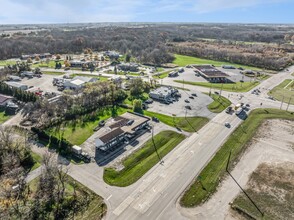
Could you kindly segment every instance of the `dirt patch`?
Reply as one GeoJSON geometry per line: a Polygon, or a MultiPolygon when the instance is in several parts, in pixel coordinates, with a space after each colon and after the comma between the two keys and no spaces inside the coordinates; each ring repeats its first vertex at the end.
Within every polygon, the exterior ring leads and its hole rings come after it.
{"type": "MultiPolygon", "coordinates": [[[[250,178],[251,174],[255,171],[260,164],[269,164],[272,168],[263,167],[269,172],[264,174],[268,179],[275,173],[279,172],[278,176],[273,179],[284,179],[286,182],[286,178],[283,175],[289,174],[288,171],[280,171],[280,169],[275,169],[275,167],[282,167],[286,164],[294,164],[294,148],[293,150],[294,140],[293,136],[294,128],[293,121],[281,120],[273,119],[275,120],[268,120],[263,123],[256,134],[250,142],[247,149],[239,159],[239,161],[231,172],[234,177],[242,187],[245,187],[250,178]]],[[[186,209],[179,207],[182,214],[190,219],[205,219],[209,220],[232,219],[250,219],[245,215],[241,215],[237,212],[231,209],[231,204],[235,198],[240,193],[240,189],[232,179],[228,175],[222,182],[217,191],[209,200],[199,207],[186,209]]],[[[259,191],[268,189],[264,186],[254,187],[259,191]]],[[[271,195],[280,191],[273,191],[263,196],[271,195]]],[[[280,200],[286,197],[281,195],[280,200]]],[[[256,175],[254,176],[257,178],[260,176],[256,175]]],[[[251,195],[252,192],[247,192],[251,195]]],[[[292,188],[292,195],[294,190],[292,188]]],[[[287,178],[288,182],[290,177],[287,178]]]]}
{"type": "MultiPolygon", "coordinates": [[[[259,165],[257,169],[253,172],[247,185],[246,186],[246,191],[263,212],[266,219],[294,219],[294,163],[288,162],[283,163],[263,163],[259,165]]],[[[242,192],[234,201],[232,205],[233,209],[244,210],[246,214],[241,216],[250,219],[249,216],[252,216],[257,219],[261,217],[261,215],[258,211],[242,192]]],[[[240,214],[244,211],[239,211],[240,214]]]]}

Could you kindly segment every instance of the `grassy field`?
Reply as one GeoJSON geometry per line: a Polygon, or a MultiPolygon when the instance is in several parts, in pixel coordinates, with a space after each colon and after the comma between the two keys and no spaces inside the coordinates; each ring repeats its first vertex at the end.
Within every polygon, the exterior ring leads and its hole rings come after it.
{"type": "Polygon", "coordinates": [[[189,132],[195,132],[201,129],[209,120],[208,118],[202,117],[174,117],[153,112],[148,111],[144,111],[144,114],[150,117],[156,117],[162,122],[170,126],[179,128],[180,129],[189,132]]]}
{"type": "Polygon", "coordinates": [[[206,59],[199,58],[190,56],[186,56],[177,54],[175,54],[175,61],[174,59],[173,63],[179,66],[185,66],[191,64],[199,64],[197,65],[210,64],[216,66],[229,65],[233,65],[237,67],[241,67],[247,69],[256,70],[260,70],[262,69],[250,66],[236,64],[228,62],[217,61],[206,59]]]}
{"type": "MultiPolygon", "coordinates": [[[[87,195],[89,204],[85,204],[81,203],[80,205],[82,206],[77,212],[74,218],[74,219],[87,220],[94,220],[101,219],[102,213],[106,214],[107,208],[103,201],[103,200],[104,199],[97,195],[89,189],[69,176],[67,176],[67,179],[65,183],[65,198],[70,200],[73,199],[74,187],[76,187],[76,192],[78,196],[78,200],[82,198],[83,196],[87,195]]],[[[35,178],[37,179],[32,180],[29,184],[32,196],[33,196],[36,191],[38,186],[38,182],[39,178],[35,178]]],[[[68,212],[72,213],[72,208],[70,205],[68,208],[68,212]]],[[[65,218],[68,219],[73,219],[71,218],[65,218]]]]}
{"type": "MultiPolygon", "coordinates": [[[[120,171],[117,171],[112,168],[105,168],[103,177],[104,181],[110,185],[113,185],[122,187],[131,185],[139,179],[155,165],[160,161],[157,155],[151,138],[144,145],[144,146],[123,160],[124,169],[120,171]]],[[[154,136],[154,142],[160,156],[162,158],[172,150],[182,141],[185,139],[185,135],[172,131],[163,131],[158,134],[154,136]]]]}
{"type": "Polygon", "coordinates": [[[211,97],[214,101],[207,106],[207,107],[211,112],[215,113],[219,113],[226,109],[227,107],[231,105],[230,99],[229,101],[226,97],[225,99],[225,97],[214,94],[211,94],[211,97]]]}
{"type": "MultiPolygon", "coordinates": [[[[55,68],[56,63],[55,60],[50,60],[48,64],[46,62],[40,63],[42,62],[32,64],[33,69],[34,68],[38,67],[42,67],[55,68]]],[[[65,61],[59,61],[63,66],[64,62],[65,61]]]]}
{"type": "Polygon", "coordinates": [[[165,72],[158,73],[154,75],[153,74],[153,78],[156,79],[162,79],[168,77],[168,74],[173,71],[167,71],[165,72]]]}
{"type": "Polygon", "coordinates": [[[277,119],[275,118],[294,120],[294,114],[289,112],[284,111],[275,109],[257,109],[252,111],[248,117],[232,134],[226,141],[212,159],[207,165],[201,172],[198,177],[195,178],[193,182],[183,195],[180,201],[181,205],[185,207],[193,207],[200,204],[207,199],[215,192],[221,180],[226,174],[225,170],[228,157],[230,151],[232,152],[231,157],[231,164],[235,163],[240,155],[246,148],[247,144],[252,138],[263,121],[267,119],[277,119]],[[199,182],[199,178],[201,178],[201,183],[199,182]],[[202,184],[204,187],[203,189],[202,184]]]}
{"type": "Polygon", "coordinates": [[[30,170],[31,170],[31,171],[36,169],[37,168],[41,166],[42,160],[42,156],[40,156],[40,155],[36,153],[31,151],[31,154],[34,161],[34,165],[32,166],[30,170]]]}
{"type": "Polygon", "coordinates": [[[99,78],[99,81],[106,81],[110,79],[108,77],[100,76],[89,74],[72,74],[69,76],[73,77],[78,76],[88,77],[99,78]]]}
{"type": "Polygon", "coordinates": [[[280,84],[272,89],[268,94],[269,95],[273,97],[277,100],[282,101],[284,98],[284,102],[287,103],[289,102],[290,98],[291,98],[290,104],[294,104],[294,80],[288,79],[286,80],[285,80],[280,84]]]}
{"type": "Polygon", "coordinates": [[[16,64],[16,61],[4,60],[0,60],[0,66],[12,65],[16,64]]]}
{"type": "Polygon", "coordinates": [[[120,108],[121,107],[117,108],[113,112],[111,109],[107,109],[100,112],[98,114],[95,119],[96,120],[88,121],[84,122],[83,119],[78,120],[74,121],[70,121],[65,124],[63,129],[63,125],[60,126],[60,128],[56,127],[51,128],[47,130],[49,133],[57,137],[61,137],[63,132],[63,138],[64,138],[74,145],[80,145],[84,142],[94,133],[93,129],[97,126],[100,120],[105,120],[113,116],[114,115],[120,115],[126,112],[127,110],[128,109],[120,108]]]}
{"type": "Polygon", "coordinates": [[[175,80],[173,81],[178,83],[199,86],[215,89],[221,90],[221,87],[223,91],[240,92],[246,92],[259,85],[259,82],[255,81],[251,82],[247,82],[241,83],[242,82],[230,83],[226,83],[222,84],[218,83],[200,82],[183,81],[181,80],[175,80]]]}
{"type": "Polygon", "coordinates": [[[129,97],[125,99],[124,104],[131,105],[131,106],[133,105],[133,101],[136,99],[141,99],[143,103],[145,101],[149,98],[149,94],[144,92],[140,97],[133,97],[131,96],[129,91],[127,91],[128,96],[129,97]]]}
{"type": "Polygon", "coordinates": [[[260,213],[258,211],[244,194],[240,193],[235,199],[232,205],[232,209],[240,211],[249,215],[256,219],[289,219],[293,219],[294,213],[294,208],[293,195],[294,185],[293,164],[289,163],[278,163],[277,165],[264,163],[259,165],[257,169],[251,175],[246,187],[246,191],[264,213],[264,217],[262,218],[260,213]]]}
{"type": "Polygon", "coordinates": [[[5,111],[0,111],[0,124],[4,123],[4,122],[10,118],[11,116],[5,114],[5,111]]]}

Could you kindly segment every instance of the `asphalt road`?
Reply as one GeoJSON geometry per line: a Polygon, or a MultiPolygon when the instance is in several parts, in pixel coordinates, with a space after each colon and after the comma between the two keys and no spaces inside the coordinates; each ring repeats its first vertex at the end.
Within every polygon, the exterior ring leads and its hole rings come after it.
{"type": "MultiPolygon", "coordinates": [[[[72,177],[91,189],[96,193],[103,197],[108,207],[106,219],[141,219],[178,219],[186,219],[181,215],[178,200],[181,194],[194,178],[201,171],[214,155],[225,140],[242,121],[236,116],[227,114],[223,112],[214,117],[211,121],[198,132],[193,134],[184,141],[164,158],[164,165],[157,164],[138,181],[134,184],[128,187],[122,188],[110,186],[103,182],[103,170],[93,163],[82,165],[75,165],[71,164],[69,167],[69,173],[72,177]],[[226,128],[223,124],[228,121],[231,125],[231,128],[226,128]]],[[[235,104],[239,102],[250,103],[251,109],[260,107],[260,103],[263,103],[262,107],[280,108],[281,102],[269,100],[267,96],[268,89],[272,88],[287,78],[294,78],[289,74],[294,72],[294,65],[286,72],[282,72],[261,83],[258,87],[261,91],[260,96],[253,95],[250,91],[246,93],[234,93],[222,91],[222,95],[229,97],[231,101],[235,104]]],[[[184,85],[193,91],[201,91],[208,92],[209,88],[184,85]]],[[[294,106],[290,105],[288,110],[294,111],[294,106]]]]}

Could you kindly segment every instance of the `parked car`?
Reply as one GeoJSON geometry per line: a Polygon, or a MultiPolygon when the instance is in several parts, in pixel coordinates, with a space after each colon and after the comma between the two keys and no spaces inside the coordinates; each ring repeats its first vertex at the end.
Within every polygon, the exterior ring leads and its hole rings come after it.
{"type": "Polygon", "coordinates": [[[230,123],[229,122],[225,122],[225,126],[229,128],[231,127],[230,123]]]}
{"type": "Polygon", "coordinates": [[[192,93],[191,95],[197,97],[197,94],[196,93],[192,93]]]}
{"type": "Polygon", "coordinates": [[[186,104],[185,108],[191,110],[191,106],[187,105],[186,104]]]}
{"type": "Polygon", "coordinates": [[[99,126],[102,127],[105,125],[105,120],[101,120],[99,123],[99,126]]]}
{"type": "Polygon", "coordinates": [[[219,95],[219,92],[215,91],[214,93],[218,95],[219,95]]]}
{"type": "Polygon", "coordinates": [[[193,96],[189,96],[190,99],[194,99],[194,97],[193,96]]]}
{"type": "Polygon", "coordinates": [[[152,104],[153,102],[153,100],[152,99],[148,99],[144,102],[148,104],[152,104]]]}
{"type": "Polygon", "coordinates": [[[152,117],[152,121],[159,122],[159,119],[156,117],[152,117]]]}
{"type": "Polygon", "coordinates": [[[187,103],[189,103],[191,102],[187,99],[183,100],[187,103]]]}
{"type": "Polygon", "coordinates": [[[224,112],[229,113],[232,111],[232,107],[230,105],[226,110],[226,111],[224,112]]]}

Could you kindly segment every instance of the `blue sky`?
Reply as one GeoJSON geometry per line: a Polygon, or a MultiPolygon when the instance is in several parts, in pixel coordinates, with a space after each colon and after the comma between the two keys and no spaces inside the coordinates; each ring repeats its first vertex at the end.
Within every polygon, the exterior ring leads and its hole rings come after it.
{"type": "Polygon", "coordinates": [[[0,0],[1,5],[0,24],[17,24],[40,23],[72,23],[95,22],[210,22],[271,23],[294,23],[294,0],[177,0],[96,0],[7,0],[0,0]]]}

